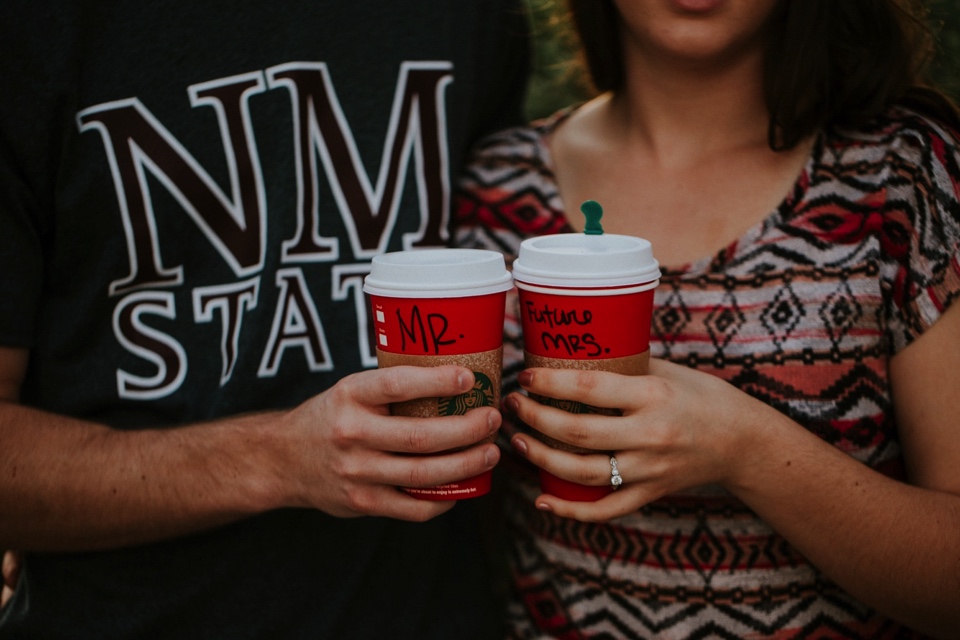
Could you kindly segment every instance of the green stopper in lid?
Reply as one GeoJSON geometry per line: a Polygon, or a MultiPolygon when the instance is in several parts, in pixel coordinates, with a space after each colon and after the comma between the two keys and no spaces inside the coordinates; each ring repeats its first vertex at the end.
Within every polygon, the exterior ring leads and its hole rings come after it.
{"type": "Polygon", "coordinates": [[[586,219],[584,230],[585,235],[603,235],[603,229],[600,223],[603,213],[601,206],[597,201],[589,200],[582,203],[580,209],[586,219]]]}

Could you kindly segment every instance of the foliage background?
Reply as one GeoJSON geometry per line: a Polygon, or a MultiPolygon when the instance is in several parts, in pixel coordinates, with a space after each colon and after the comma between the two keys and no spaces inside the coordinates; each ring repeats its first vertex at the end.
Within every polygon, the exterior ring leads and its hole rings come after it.
{"type": "Polygon", "coordinates": [[[927,3],[930,7],[930,21],[933,28],[938,37],[938,47],[937,56],[931,69],[932,83],[940,88],[953,98],[955,102],[960,103],[960,0],[931,0],[927,3]]]}
{"type": "MultiPolygon", "coordinates": [[[[576,64],[573,42],[561,10],[563,0],[525,0],[530,11],[534,35],[534,72],[527,101],[527,114],[531,119],[547,115],[560,108],[584,99],[588,94],[587,86],[576,64]]],[[[937,38],[937,51],[929,71],[929,82],[960,103],[960,0],[925,0],[930,28],[937,38]]]]}

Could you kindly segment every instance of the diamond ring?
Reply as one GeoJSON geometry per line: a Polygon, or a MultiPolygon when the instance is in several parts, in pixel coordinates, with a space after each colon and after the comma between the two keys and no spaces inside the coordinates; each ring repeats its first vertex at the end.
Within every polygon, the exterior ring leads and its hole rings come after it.
{"type": "Polygon", "coordinates": [[[609,461],[611,468],[611,474],[610,483],[613,490],[617,490],[623,482],[623,480],[618,469],[618,463],[615,456],[611,456],[609,461]]]}

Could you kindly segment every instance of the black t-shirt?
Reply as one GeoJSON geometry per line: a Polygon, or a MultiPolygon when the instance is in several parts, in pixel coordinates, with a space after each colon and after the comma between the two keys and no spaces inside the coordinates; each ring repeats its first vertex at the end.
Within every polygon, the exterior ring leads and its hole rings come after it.
{"type": "MultiPolygon", "coordinates": [[[[124,429],[173,426],[259,409],[293,406],[355,371],[376,366],[361,284],[373,254],[448,242],[450,181],[471,143],[482,133],[519,120],[526,59],[526,27],[517,3],[505,1],[331,2],[190,2],[6,0],[0,14],[0,344],[31,349],[23,403],[124,429]]],[[[341,520],[308,510],[280,510],[190,537],[110,552],[28,555],[17,594],[0,619],[3,638],[263,638],[479,637],[493,629],[472,506],[464,502],[435,522],[410,524],[372,518],[341,520]]]]}

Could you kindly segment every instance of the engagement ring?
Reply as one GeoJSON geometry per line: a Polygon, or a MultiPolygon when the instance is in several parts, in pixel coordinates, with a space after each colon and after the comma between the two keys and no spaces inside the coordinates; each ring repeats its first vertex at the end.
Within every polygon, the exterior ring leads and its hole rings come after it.
{"type": "Polygon", "coordinates": [[[618,463],[615,456],[610,456],[611,475],[610,482],[613,490],[617,490],[623,482],[623,480],[618,469],[618,463]]]}

